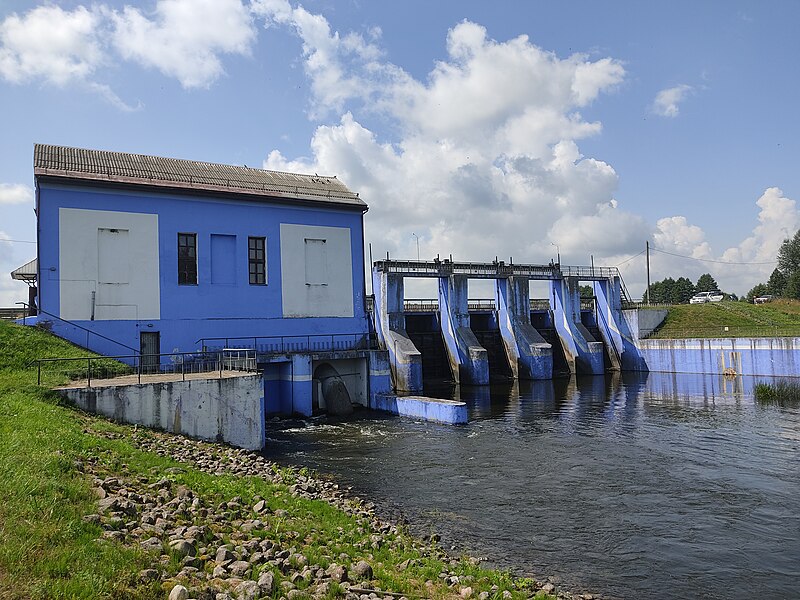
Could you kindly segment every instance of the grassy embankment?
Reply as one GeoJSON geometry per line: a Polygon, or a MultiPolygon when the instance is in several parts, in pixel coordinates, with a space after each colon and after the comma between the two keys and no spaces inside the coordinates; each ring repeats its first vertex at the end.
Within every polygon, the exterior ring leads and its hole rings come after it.
{"type": "Polygon", "coordinates": [[[731,337],[763,337],[800,336],[800,302],[780,299],[763,305],[727,301],[694,305],[675,305],[668,307],[668,315],[662,324],[650,338],[669,339],[731,337]]]}
{"type": "MultiPolygon", "coordinates": [[[[65,374],[45,374],[41,387],[36,384],[36,370],[27,366],[34,358],[53,356],[85,356],[87,352],[41,331],[0,322],[0,557],[0,598],[166,598],[167,592],[160,582],[141,583],[138,572],[151,566],[179,570],[177,559],[166,566],[153,564],[159,557],[109,541],[97,541],[103,531],[99,525],[83,521],[83,516],[97,511],[91,478],[82,471],[81,465],[88,461],[111,474],[122,472],[145,481],[156,481],[166,477],[218,502],[239,496],[245,503],[257,496],[269,499],[270,508],[288,510],[288,516],[263,533],[278,540],[289,531],[337,548],[355,558],[373,534],[352,517],[326,503],[292,496],[287,485],[277,485],[255,477],[211,476],[185,465],[175,470],[176,462],[138,449],[129,441],[131,428],[89,416],[62,405],[49,387],[64,382],[65,374]]],[[[474,593],[500,586],[492,598],[500,598],[502,590],[511,590],[515,598],[528,597],[533,593],[526,580],[516,580],[506,573],[479,569],[464,560],[456,567],[422,553],[403,533],[399,543],[374,551],[375,575],[383,589],[427,597],[444,598],[455,594],[437,579],[444,570],[474,577],[474,593]],[[413,565],[404,570],[399,565],[410,558],[413,565]],[[435,582],[433,588],[425,588],[426,579],[435,582]]],[[[311,557],[324,561],[312,545],[301,548],[311,557]]]]}

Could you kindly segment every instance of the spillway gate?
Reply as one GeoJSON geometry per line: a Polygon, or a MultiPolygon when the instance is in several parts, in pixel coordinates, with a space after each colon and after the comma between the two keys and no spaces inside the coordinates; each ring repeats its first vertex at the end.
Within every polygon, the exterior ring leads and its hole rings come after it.
{"type": "Polygon", "coordinates": [[[622,308],[628,297],[617,267],[563,266],[559,264],[514,264],[496,260],[488,263],[456,262],[450,260],[416,261],[387,259],[374,262],[372,272],[374,296],[373,323],[381,346],[388,351],[393,384],[397,391],[420,392],[424,379],[435,376],[433,364],[446,359],[454,382],[472,385],[488,385],[491,375],[502,374],[519,379],[550,379],[561,371],[582,374],[601,374],[607,369],[621,370],[635,345],[623,319],[622,308]],[[438,298],[434,300],[405,300],[405,278],[435,278],[438,282],[438,298]],[[494,280],[494,299],[468,299],[469,279],[494,280]],[[548,299],[531,301],[529,285],[532,280],[549,282],[548,299]],[[592,283],[594,310],[581,310],[580,282],[592,283]],[[429,337],[439,329],[441,344],[429,337]]]}

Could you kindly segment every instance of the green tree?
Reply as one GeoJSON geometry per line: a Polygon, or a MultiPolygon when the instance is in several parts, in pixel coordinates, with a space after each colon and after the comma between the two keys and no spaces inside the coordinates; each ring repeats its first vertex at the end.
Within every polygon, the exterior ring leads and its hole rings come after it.
{"type": "Polygon", "coordinates": [[[800,272],[800,230],[798,230],[792,238],[788,238],[784,240],[778,252],[778,268],[784,275],[787,279],[787,283],[795,273],[800,272]]]}
{"type": "Polygon", "coordinates": [[[706,274],[701,275],[697,281],[696,288],[696,292],[703,292],[716,291],[719,289],[716,281],[710,274],[706,273],[706,274]]]}
{"type": "Polygon", "coordinates": [[[766,284],[760,283],[755,286],[747,293],[746,297],[746,301],[753,304],[754,298],[762,296],[768,293],[768,289],[766,284]]]}
{"type": "Polygon", "coordinates": [[[581,298],[594,298],[594,288],[590,285],[579,285],[580,295],[581,298]]]}
{"type": "Polygon", "coordinates": [[[783,292],[783,297],[794,299],[800,299],[800,271],[798,271],[787,277],[786,285],[783,292]]]}
{"type": "Polygon", "coordinates": [[[766,285],[768,289],[768,293],[777,296],[783,296],[787,283],[787,277],[777,268],[773,270],[773,271],[766,285]]]}
{"type": "Polygon", "coordinates": [[[679,277],[675,282],[670,294],[670,301],[674,304],[687,303],[689,300],[696,292],[694,284],[687,277],[679,277]]]}

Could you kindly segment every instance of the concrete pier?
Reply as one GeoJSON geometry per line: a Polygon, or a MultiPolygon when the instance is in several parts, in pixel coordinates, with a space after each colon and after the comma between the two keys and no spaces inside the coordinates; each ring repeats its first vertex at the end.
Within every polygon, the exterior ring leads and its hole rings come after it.
{"type": "Polygon", "coordinates": [[[384,271],[373,270],[373,287],[375,299],[374,319],[376,332],[381,345],[389,352],[389,360],[394,378],[394,386],[397,391],[418,392],[422,390],[422,356],[409,337],[405,329],[404,298],[404,290],[403,277],[384,271]]]}
{"type": "Polygon", "coordinates": [[[443,338],[455,382],[473,385],[489,385],[489,368],[487,351],[480,344],[470,327],[470,320],[468,306],[468,282],[466,276],[451,276],[438,278],[439,288],[439,314],[443,338]]]}
{"type": "Polygon", "coordinates": [[[637,347],[638,332],[633,332],[623,314],[621,299],[621,280],[618,276],[602,280],[594,281],[593,286],[596,302],[598,326],[602,337],[607,346],[614,370],[631,370],[635,371],[646,370],[646,366],[637,347]]]}
{"type": "Polygon", "coordinates": [[[565,356],[571,372],[579,374],[602,374],[604,370],[603,342],[595,341],[591,334],[581,322],[580,297],[579,285],[580,281],[577,277],[564,277],[564,279],[550,281],[551,304],[554,314],[554,324],[563,348],[565,356]]]}
{"type": "Polygon", "coordinates": [[[530,323],[530,301],[529,282],[527,278],[509,277],[502,279],[495,279],[496,303],[499,327],[514,378],[535,380],[540,379],[551,379],[553,371],[552,347],[530,323]]]}

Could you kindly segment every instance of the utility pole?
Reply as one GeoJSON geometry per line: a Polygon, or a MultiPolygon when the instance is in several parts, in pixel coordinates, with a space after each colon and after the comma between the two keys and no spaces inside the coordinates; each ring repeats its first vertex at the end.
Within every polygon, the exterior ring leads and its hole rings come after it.
{"type": "Polygon", "coordinates": [[[650,258],[649,239],[646,243],[646,254],[647,276],[646,304],[649,306],[650,304],[650,258]]]}
{"type": "Polygon", "coordinates": [[[412,236],[414,237],[416,241],[417,257],[418,263],[420,259],[419,242],[419,236],[416,234],[412,232],[412,236]]]}

